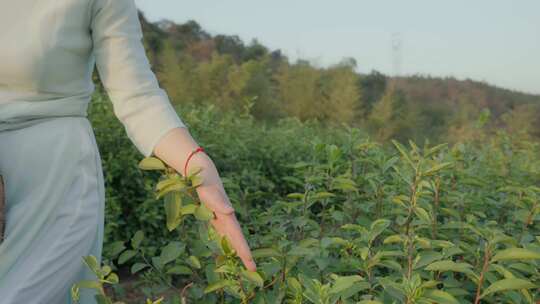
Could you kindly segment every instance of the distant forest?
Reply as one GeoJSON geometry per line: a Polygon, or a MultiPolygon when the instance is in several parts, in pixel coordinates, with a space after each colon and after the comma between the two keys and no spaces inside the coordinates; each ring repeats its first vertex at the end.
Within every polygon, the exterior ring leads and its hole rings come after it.
{"type": "Polygon", "coordinates": [[[303,121],[316,120],[330,127],[338,127],[344,124],[364,129],[376,140],[385,141],[389,139],[423,141],[426,137],[432,142],[445,142],[454,143],[475,138],[481,128],[483,133],[505,129],[530,139],[540,139],[540,96],[500,88],[481,82],[470,80],[461,81],[454,78],[444,78],[421,75],[402,77],[390,77],[377,71],[357,74],[357,62],[351,57],[326,68],[316,67],[304,59],[293,63],[278,50],[270,50],[255,39],[246,44],[236,35],[210,35],[194,20],[179,24],[166,20],[153,23],[147,21],[143,13],[138,11],[144,34],[144,42],[148,57],[161,85],[168,93],[172,103],[179,106],[189,103],[200,104],[211,103],[224,110],[248,112],[257,120],[272,122],[284,117],[294,116],[303,121]]]}

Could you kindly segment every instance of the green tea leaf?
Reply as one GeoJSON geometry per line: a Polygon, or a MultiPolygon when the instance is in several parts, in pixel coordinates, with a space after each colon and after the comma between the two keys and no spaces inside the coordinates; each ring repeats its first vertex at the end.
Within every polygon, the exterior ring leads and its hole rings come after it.
{"type": "Polygon", "coordinates": [[[411,159],[409,155],[406,151],[404,147],[398,142],[396,140],[392,139],[391,141],[406,161],[410,164],[412,168],[415,168],[415,166],[411,159]]]}
{"type": "Polygon", "coordinates": [[[166,168],[165,164],[159,159],[154,157],[146,157],[139,162],[138,167],[143,170],[165,170],[166,168]]]}
{"type": "Polygon", "coordinates": [[[94,272],[99,272],[100,265],[99,264],[96,257],[92,255],[88,255],[83,257],[83,260],[88,267],[94,272]]]}
{"type": "Polygon", "coordinates": [[[183,215],[194,214],[197,208],[197,205],[193,204],[189,204],[182,206],[180,209],[180,213],[183,215]]]}
{"type": "Polygon", "coordinates": [[[176,265],[167,270],[167,273],[170,274],[178,274],[189,275],[193,274],[193,271],[189,268],[185,266],[181,265],[176,265]]]}
{"type": "Polygon", "coordinates": [[[278,257],[282,255],[276,250],[272,248],[260,248],[252,251],[252,256],[255,260],[257,258],[270,257],[278,257]]]}
{"type": "Polygon", "coordinates": [[[425,269],[429,271],[438,271],[442,272],[447,271],[460,272],[464,273],[471,272],[472,265],[471,265],[467,263],[457,263],[453,261],[449,260],[444,260],[442,261],[437,261],[428,265],[425,269]]]}
{"type": "Polygon", "coordinates": [[[374,239],[381,233],[390,225],[391,221],[386,219],[378,219],[371,223],[370,227],[369,236],[368,235],[369,242],[373,242],[374,239]]]}
{"type": "Polygon", "coordinates": [[[429,176],[434,174],[443,169],[451,166],[453,164],[450,162],[446,162],[444,163],[438,164],[427,170],[422,173],[423,176],[429,176]]]}
{"type": "Polygon", "coordinates": [[[444,291],[435,289],[429,289],[424,292],[423,297],[427,298],[434,301],[439,304],[459,304],[459,302],[455,297],[448,293],[444,291]]]}
{"type": "Polygon", "coordinates": [[[115,258],[126,248],[123,241],[115,241],[110,245],[112,249],[111,250],[111,257],[114,258],[115,258]]]}
{"type": "Polygon", "coordinates": [[[231,255],[235,253],[234,249],[232,246],[232,245],[228,239],[228,237],[224,235],[224,236],[221,237],[221,246],[223,250],[223,252],[227,255],[231,255]]]}
{"type": "Polygon", "coordinates": [[[537,286],[531,282],[527,280],[515,278],[511,278],[509,279],[504,279],[497,281],[489,286],[481,295],[480,298],[482,298],[490,294],[497,292],[509,290],[528,289],[532,288],[536,288],[537,286]]]}
{"type": "Polygon", "coordinates": [[[191,183],[191,187],[197,187],[203,184],[204,181],[202,176],[198,175],[193,175],[195,176],[190,177],[191,183]]]}
{"type": "Polygon", "coordinates": [[[332,287],[329,291],[329,293],[339,294],[340,293],[351,287],[356,283],[365,279],[358,275],[352,275],[350,276],[335,276],[334,279],[334,283],[332,287]]]}
{"type": "Polygon", "coordinates": [[[319,199],[323,199],[331,197],[335,197],[335,194],[327,192],[319,192],[315,194],[310,198],[318,200],[319,199]]]}
{"type": "Polygon", "coordinates": [[[416,206],[414,208],[414,213],[423,221],[427,223],[431,223],[432,222],[431,218],[426,210],[420,207],[416,206]]]}
{"type": "Polygon", "coordinates": [[[131,240],[131,244],[134,249],[138,249],[140,244],[144,238],[144,233],[142,230],[138,230],[134,235],[131,240]]]}
{"type": "Polygon", "coordinates": [[[176,259],[183,253],[185,246],[181,242],[175,241],[173,241],[169,243],[164,247],[163,246],[159,259],[160,257],[160,262],[164,265],[176,259]]]}
{"type": "Polygon", "coordinates": [[[101,272],[102,276],[107,276],[110,272],[111,274],[112,268],[108,265],[103,265],[105,266],[101,267],[101,272]]]}
{"type": "Polygon", "coordinates": [[[168,187],[170,187],[177,183],[183,183],[183,182],[180,178],[176,177],[171,177],[159,181],[156,185],[155,189],[157,190],[155,191],[160,191],[168,187]]]}
{"type": "Polygon", "coordinates": [[[290,193],[286,195],[287,198],[298,199],[303,199],[305,194],[301,193],[290,193]]]}
{"type": "Polygon", "coordinates": [[[137,251],[133,250],[126,250],[119,256],[118,261],[118,262],[120,265],[125,263],[126,262],[134,256],[136,255],[137,251]]]}
{"type": "Polygon", "coordinates": [[[198,258],[197,257],[192,255],[186,261],[186,263],[190,265],[190,266],[194,268],[199,269],[201,268],[201,264],[198,258]]]}
{"type": "Polygon", "coordinates": [[[111,284],[117,284],[119,282],[119,278],[117,274],[115,273],[111,273],[108,277],[107,275],[106,281],[111,284]]]}
{"type": "Polygon", "coordinates": [[[100,290],[101,288],[101,284],[99,281],[89,280],[80,280],[82,281],[78,281],[75,285],[79,288],[86,288],[100,290]]]}
{"type": "Polygon", "coordinates": [[[512,260],[521,260],[540,259],[540,253],[523,248],[508,248],[510,249],[506,249],[502,250],[495,254],[491,260],[493,262],[497,261],[512,260]]]}
{"type": "Polygon", "coordinates": [[[171,192],[165,195],[165,200],[164,200],[166,216],[166,225],[169,231],[174,230],[181,222],[181,215],[182,215],[181,211],[182,203],[180,193],[175,191],[176,192],[171,192]]]}
{"type": "Polygon", "coordinates": [[[214,214],[212,210],[208,209],[205,205],[201,203],[202,204],[198,205],[196,209],[194,214],[197,219],[203,221],[208,221],[214,218],[214,214]]]}
{"type": "Polygon", "coordinates": [[[234,283],[234,281],[230,280],[220,280],[220,281],[213,283],[209,285],[204,289],[204,294],[209,293],[223,288],[227,286],[232,286],[234,283]]]}
{"type": "Polygon", "coordinates": [[[321,240],[321,244],[322,248],[326,248],[332,245],[347,245],[348,243],[348,241],[338,237],[323,237],[321,240]]]}
{"type": "Polygon", "coordinates": [[[383,244],[388,244],[404,242],[405,240],[405,239],[402,235],[396,234],[394,235],[389,236],[383,240],[383,244]]]}
{"type": "Polygon", "coordinates": [[[251,271],[243,269],[241,272],[242,275],[249,281],[253,283],[257,286],[261,288],[263,287],[264,281],[260,275],[255,271],[251,271]]]}
{"type": "Polygon", "coordinates": [[[131,273],[134,274],[145,268],[149,266],[148,264],[142,263],[136,263],[132,265],[131,269],[131,273]]]}

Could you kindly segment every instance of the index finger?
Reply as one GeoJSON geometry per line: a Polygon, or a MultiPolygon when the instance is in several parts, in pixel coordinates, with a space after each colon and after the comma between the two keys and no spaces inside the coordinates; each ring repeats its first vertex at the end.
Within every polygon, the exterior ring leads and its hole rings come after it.
{"type": "Polygon", "coordinates": [[[230,214],[222,215],[216,215],[222,217],[227,222],[225,226],[226,226],[225,233],[228,236],[232,246],[236,250],[237,254],[243,262],[247,269],[252,271],[256,271],[256,265],[254,261],[248,244],[242,232],[239,222],[238,222],[234,213],[230,214]]]}

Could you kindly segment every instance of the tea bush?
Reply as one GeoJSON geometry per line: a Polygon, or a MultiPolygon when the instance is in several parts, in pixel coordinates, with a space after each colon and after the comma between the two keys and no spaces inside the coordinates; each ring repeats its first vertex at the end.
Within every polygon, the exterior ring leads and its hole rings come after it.
{"type": "MultiPolygon", "coordinates": [[[[257,273],[246,271],[225,238],[219,238],[207,224],[208,215],[190,192],[192,186],[155,158],[142,159],[123,133],[122,126],[112,117],[110,104],[98,96],[92,105],[91,116],[103,159],[107,186],[107,223],[103,267],[89,257],[84,260],[96,273],[98,281],[79,285],[102,290],[102,284],[117,284],[118,278],[114,272],[122,267],[140,275],[143,290],[152,303],[378,303],[536,303],[540,298],[540,144],[519,139],[502,131],[493,137],[455,145],[389,141],[379,145],[357,129],[341,128],[327,129],[315,122],[301,123],[294,119],[286,119],[273,126],[264,125],[241,113],[222,113],[211,107],[186,107],[178,111],[194,136],[216,163],[258,265],[257,273]]],[[[102,303],[113,303],[102,294],[102,303]]]]}

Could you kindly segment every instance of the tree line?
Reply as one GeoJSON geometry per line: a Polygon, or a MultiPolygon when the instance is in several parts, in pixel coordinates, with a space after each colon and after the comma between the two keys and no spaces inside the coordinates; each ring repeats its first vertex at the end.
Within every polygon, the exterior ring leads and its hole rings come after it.
{"type": "Polygon", "coordinates": [[[179,24],[166,20],[153,23],[147,21],[143,13],[139,12],[144,35],[144,42],[153,70],[174,104],[206,104],[211,103],[226,111],[247,111],[257,119],[271,122],[284,117],[295,117],[302,121],[317,120],[331,127],[346,125],[366,129],[376,140],[383,141],[393,138],[400,140],[410,139],[420,141],[427,139],[433,142],[447,142],[452,143],[477,137],[479,123],[495,131],[502,128],[522,134],[525,139],[540,139],[540,96],[505,89],[469,79],[461,81],[451,77],[442,78],[420,75],[401,77],[390,77],[379,72],[359,73],[360,68],[354,58],[344,58],[336,64],[322,68],[302,59],[292,62],[279,50],[271,50],[254,39],[246,44],[236,35],[210,35],[194,20],[179,24]]]}

